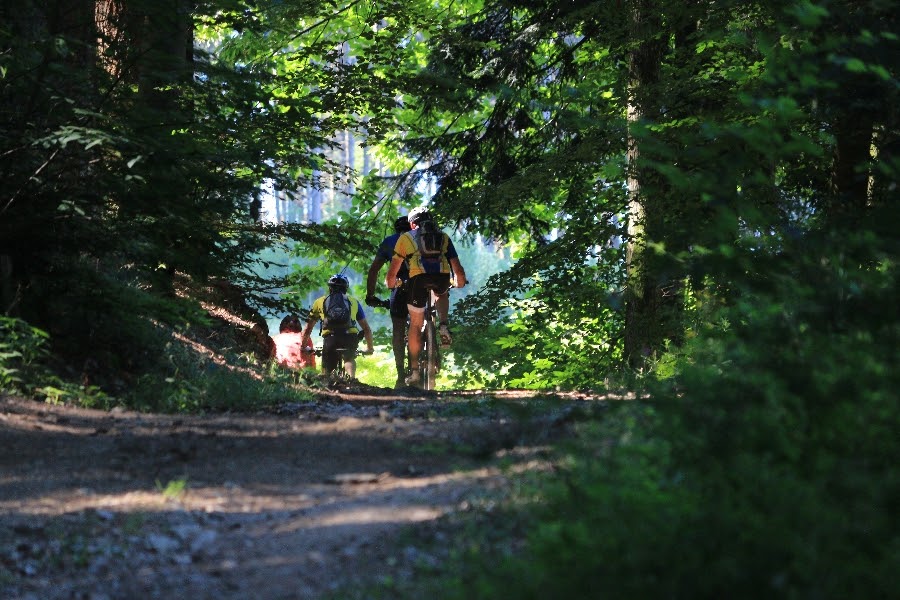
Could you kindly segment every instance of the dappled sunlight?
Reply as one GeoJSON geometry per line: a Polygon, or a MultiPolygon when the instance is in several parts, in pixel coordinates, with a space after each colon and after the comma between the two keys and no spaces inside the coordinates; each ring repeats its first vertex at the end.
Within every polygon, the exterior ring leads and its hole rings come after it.
{"type": "MultiPolygon", "coordinates": [[[[415,504],[438,493],[444,498],[448,489],[468,489],[488,479],[500,477],[499,470],[492,468],[477,469],[419,477],[382,477],[375,483],[339,485],[324,483],[306,485],[303,492],[297,492],[295,486],[245,486],[231,482],[218,486],[205,485],[193,487],[186,480],[184,492],[168,495],[162,482],[152,489],[124,491],[120,493],[97,493],[86,487],[62,489],[52,493],[31,495],[25,503],[20,499],[0,501],[0,513],[51,516],[72,512],[93,511],[132,512],[191,512],[229,514],[246,514],[270,512],[289,512],[325,506],[327,515],[313,520],[316,526],[359,522],[362,503],[372,508],[372,522],[378,522],[382,517],[400,509],[407,510],[407,504],[415,504]]],[[[27,490],[30,484],[22,477],[2,477],[0,485],[27,490]]],[[[450,507],[457,497],[450,493],[451,502],[436,501],[429,509],[437,515],[443,512],[438,506],[450,507]]],[[[394,515],[393,520],[410,520],[409,515],[394,515]]],[[[531,466],[537,468],[536,460],[531,466]]]]}
{"type": "Polygon", "coordinates": [[[257,369],[246,366],[232,364],[226,357],[211,347],[180,333],[172,331],[170,335],[177,340],[198,354],[205,357],[215,364],[233,371],[242,373],[256,380],[262,380],[266,377],[257,369]]]}
{"type": "Polygon", "coordinates": [[[392,505],[377,506],[361,505],[313,517],[304,517],[297,519],[288,519],[272,531],[276,533],[286,533],[314,527],[322,527],[356,525],[367,525],[389,523],[404,524],[436,519],[447,511],[435,507],[424,505],[406,505],[402,506],[392,505]]]}
{"type": "Polygon", "coordinates": [[[93,510],[102,510],[126,513],[151,511],[184,510],[168,501],[159,491],[131,491],[120,494],[97,494],[85,489],[63,490],[57,493],[31,497],[24,503],[19,500],[0,502],[0,513],[9,514],[52,516],[69,513],[75,513],[93,510]]]}
{"type": "Polygon", "coordinates": [[[455,514],[467,513],[513,491],[515,474],[549,470],[552,452],[547,435],[559,435],[568,419],[536,415],[532,426],[525,426],[521,416],[512,417],[502,405],[486,402],[467,414],[465,406],[441,398],[343,394],[319,402],[286,404],[277,413],[151,414],[115,409],[110,411],[46,404],[15,398],[0,398],[0,482],[0,542],[12,543],[15,568],[29,572],[39,560],[54,573],[67,573],[74,585],[82,585],[85,560],[99,582],[107,570],[120,571],[119,562],[143,566],[120,581],[155,581],[168,586],[172,573],[248,593],[282,576],[317,589],[338,576],[342,564],[355,563],[381,569],[401,551],[416,560],[428,555],[393,544],[406,531],[441,531],[455,514]],[[71,532],[58,542],[57,530],[71,532]]]}

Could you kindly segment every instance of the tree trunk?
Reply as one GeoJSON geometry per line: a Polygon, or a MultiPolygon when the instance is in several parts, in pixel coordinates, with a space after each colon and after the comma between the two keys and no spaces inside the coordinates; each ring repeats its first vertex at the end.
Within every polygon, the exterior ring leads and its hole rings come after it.
{"type": "Polygon", "coordinates": [[[871,157],[874,122],[871,112],[852,111],[837,118],[834,129],[836,141],[832,175],[832,184],[833,200],[829,212],[830,220],[839,227],[851,226],[863,218],[869,199],[869,173],[867,164],[871,157]]]}
{"type": "Polygon", "coordinates": [[[629,126],[627,151],[629,168],[628,183],[629,194],[628,243],[626,250],[627,281],[625,327],[625,354],[629,364],[635,368],[640,368],[661,342],[660,335],[660,309],[662,290],[654,275],[653,255],[649,245],[660,230],[659,202],[652,202],[650,187],[651,170],[642,165],[640,140],[636,134],[636,127],[644,120],[655,120],[658,113],[658,104],[652,89],[659,83],[660,68],[664,47],[662,41],[660,19],[653,0],[635,0],[631,7],[631,36],[634,46],[629,57],[629,98],[627,112],[629,126]]]}
{"type": "Polygon", "coordinates": [[[355,138],[352,132],[348,130],[346,133],[346,138],[345,172],[347,175],[348,180],[347,185],[347,194],[351,196],[355,193],[355,164],[356,160],[355,151],[355,138]]]}
{"type": "Polygon", "coordinates": [[[129,52],[139,51],[134,61],[134,72],[141,104],[139,115],[149,139],[159,139],[147,158],[148,184],[130,198],[139,214],[153,215],[158,221],[158,231],[165,231],[164,253],[155,259],[162,267],[155,269],[154,289],[163,294],[173,294],[174,275],[179,269],[201,278],[205,276],[199,260],[191,266],[182,263],[183,257],[191,256],[188,246],[191,234],[184,222],[170,217],[181,210],[168,208],[190,198],[193,191],[193,181],[186,177],[177,155],[157,150],[168,147],[174,131],[190,122],[190,110],[182,101],[183,87],[190,82],[193,72],[193,47],[192,4],[190,0],[160,0],[150,3],[137,0],[124,0],[124,23],[133,42],[128,48],[129,52]],[[166,190],[161,198],[159,190],[166,190]]]}
{"type": "Polygon", "coordinates": [[[141,91],[149,100],[153,107],[165,110],[171,109],[175,92],[169,86],[188,81],[192,74],[193,52],[193,34],[191,14],[191,2],[187,0],[160,0],[152,5],[152,10],[139,15],[139,38],[143,40],[143,54],[141,64],[139,83],[141,91]]]}

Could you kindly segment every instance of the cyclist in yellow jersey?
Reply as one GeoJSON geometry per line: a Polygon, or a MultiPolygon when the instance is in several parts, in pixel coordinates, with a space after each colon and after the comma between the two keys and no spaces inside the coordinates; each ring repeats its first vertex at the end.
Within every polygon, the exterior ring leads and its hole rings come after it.
{"type": "Polygon", "coordinates": [[[406,384],[415,385],[420,382],[419,357],[422,347],[421,333],[427,296],[430,291],[422,284],[433,283],[444,292],[437,295],[435,306],[439,321],[439,329],[442,345],[448,346],[452,339],[449,329],[449,290],[453,273],[455,287],[463,287],[467,282],[466,275],[452,241],[446,233],[435,231],[436,248],[433,253],[426,252],[422,243],[423,233],[434,224],[430,214],[423,206],[409,212],[408,219],[412,229],[398,238],[385,280],[387,287],[393,289],[399,284],[397,276],[404,262],[409,269],[408,293],[407,297],[410,320],[408,342],[411,374],[406,379],[406,384]]]}
{"type": "Polygon", "coordinates": [[[345,371],[351,378],[355,378],[356,362],[355,357],[361,334],[366,343],[365,354],[372,354],[374,350],[372,332],[360,302],[347,294],[349,282],[343,274],[336,274],[328,280],[329,293],[316,299],[311,308],[309,317],[302,333],[303,338],[310,339],[314,325],[320,320],[323,320],[322,335],[323,339],[322,358],[322,373],[330,373],[337,368],[339,361],[343,360],[345,371]],[[328,303],[335,301],[345,304],[344,321],[338,322],[332,319],[328,303]]]}

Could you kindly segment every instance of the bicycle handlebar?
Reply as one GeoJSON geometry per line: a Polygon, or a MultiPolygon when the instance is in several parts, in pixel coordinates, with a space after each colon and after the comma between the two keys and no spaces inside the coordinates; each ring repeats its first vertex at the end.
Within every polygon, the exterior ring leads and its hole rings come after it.
{"type": "MultiPolygon", "coordinates": [[[[428,282],[420,285],[424,288],[436,291],[443,287],[434,282],[428,282]]],[[[465,287],[463,286],[457,286],[456,281],[451,279],[449,287],[445,291],[449,291],[449,289],[465,287]]],[[[408,282],[402,282],[393,289],[399,289],[408,284],[408,282]]],[[[370,304],[368,298],[366,302],[368,306],[372,306],[375,304],[370,304]]],[[[379,301],[376,297],[374,301],[379,301]]],[[[385,300],[384,302],[390,302],[385,300]]]]}
{"type": "Polygon", "coordinates": [[[368,306],[377,308],[390,309],[390,299],[381,299],[374,296],[367,296],[364,303],[368,306]]]}
{"type": "MultiPolygon", "coordinates": [[[[374,350],[372,351],[355,349],[354,351],[356,356],[370,355],[374,354],[374,350]]],[[[320,347],[313,349],[315,355],[321,357],[323,353],[323,349],[320,347]]],[[[334,351],[340,354],[346,351],[348,349],[342,348],[335,348],[334,351]]]]}

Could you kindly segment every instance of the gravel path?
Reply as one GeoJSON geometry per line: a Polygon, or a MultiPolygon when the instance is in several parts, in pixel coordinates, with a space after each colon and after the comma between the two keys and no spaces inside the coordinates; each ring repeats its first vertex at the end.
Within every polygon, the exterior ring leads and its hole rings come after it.
{"type": "Polygon", "coordinates": [[[448,516],[483,506],[504,491],[510,471],[545,468],[547,441],[564,431],[571,401],[537,420],[515,419],[479,393],[418,396],[370,389],[323,395],[316,403],[284,405],[269,413],[191,416],[95,411],[0,397],[0,598],[67,598],[322,598],[347,585],[415,577],[415,566],[440,564],[448,516]]]}

